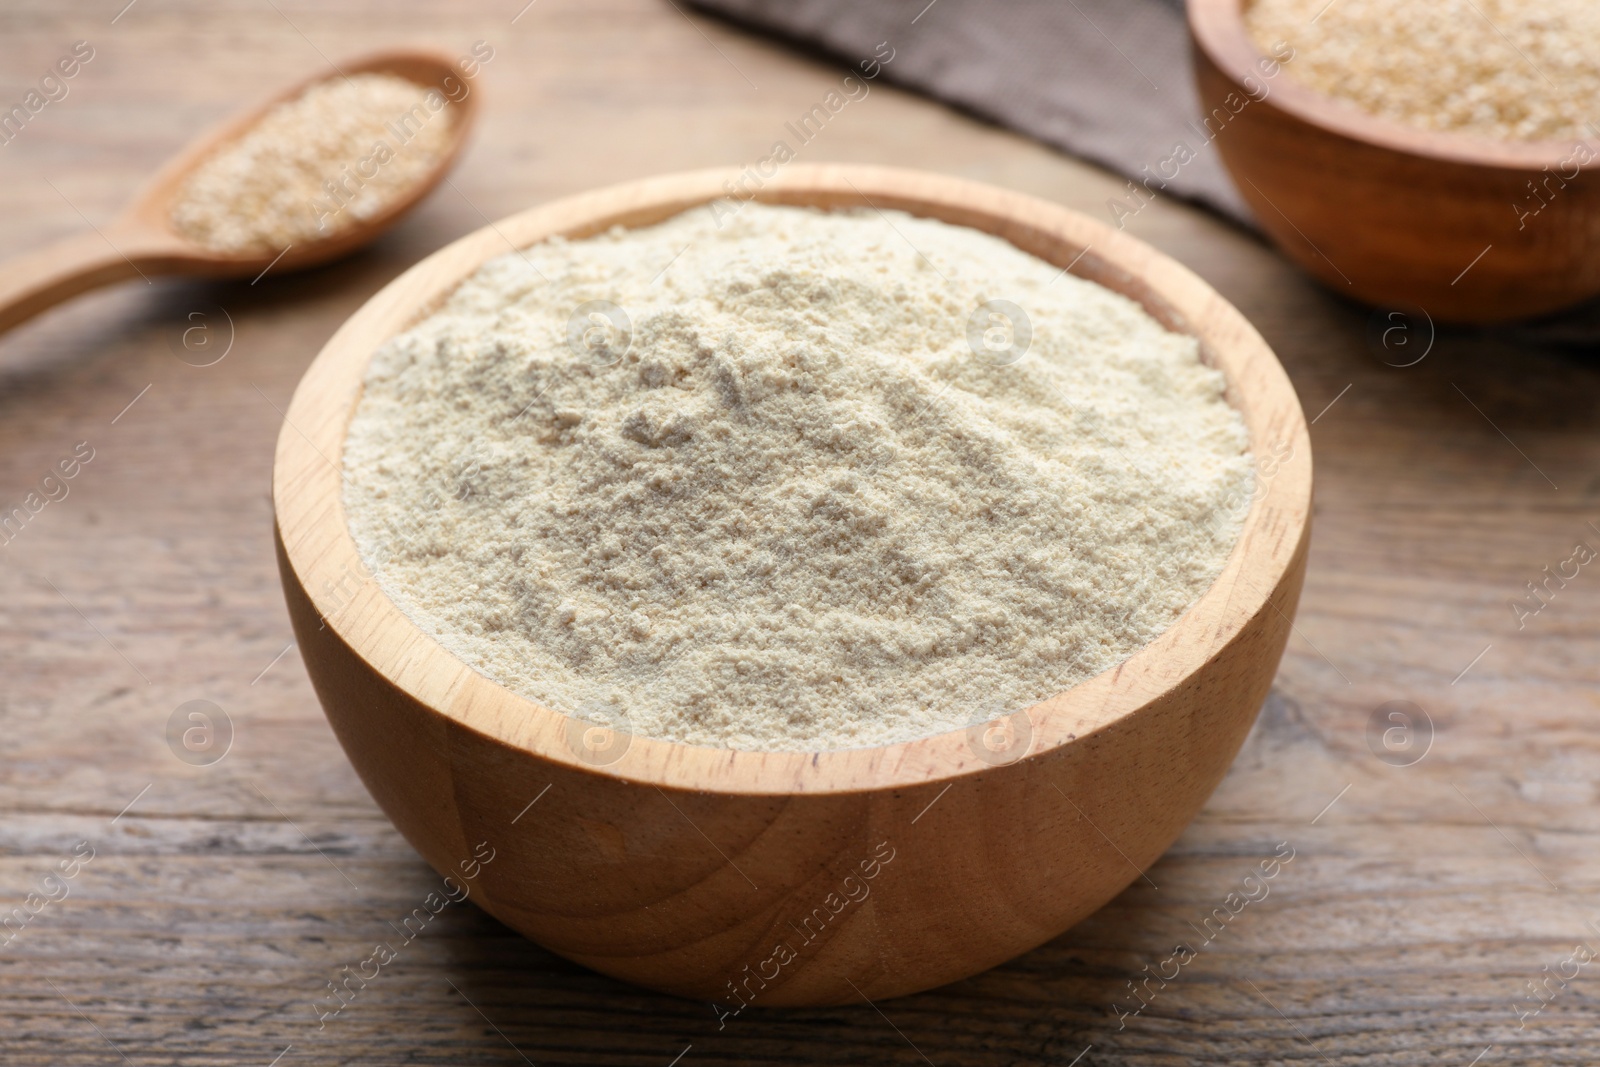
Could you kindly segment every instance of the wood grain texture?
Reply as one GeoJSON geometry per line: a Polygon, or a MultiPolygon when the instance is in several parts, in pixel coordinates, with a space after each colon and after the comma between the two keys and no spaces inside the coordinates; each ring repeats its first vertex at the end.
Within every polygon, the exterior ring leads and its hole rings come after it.
{"type": "MultiPolygon", "coordinates": [[[[247,285],[157,280],[86,296],[0,340],[0,504],[15,504],[81,439],[96,458],[0,552],[0,889],[11,908],[82,839],[98,854],[0,955],[0,1060],[29,1067],[123,1063],[106,1038],[134,1064],[270,1064],[380,1064],[626,1064],[757,1063],[1024,1065],[1085,1065],[1304,1064],[1457,1067],[1517,1064],[1590,1064],[1599,1033],[1590,968],[1521,1028],[1513,1010],[1528,981],[1563,963],[1596,916],[1600,586],[1588,567],[1520,630],[1507,604],[1600,520],[1600,372],[1589,358],[1448,330],[1415,367],[1387,367],[1367,342],[1368,313],[1332,297],[1255,239],[1165,200],[1144,209],[1127,228],[1195,270],[1251,319],[1283,361],[1308,413],[1317,466],[1316,530],[1296,630],[1254,733],[1197,819],[1142,880],[1060,938],[970,980],[873,1007],[749,1010],[720,1029],[708,1005],[640,991],[549,954],[469,904],[448,906],[343,1012],[319,1029],[312,1003],[441,883],[368,796],[325,721],[292,640],[273,558],[269,474],[283,407],[318,348],[370,295],[426,253],[526,205],[647,174],[761,159],[786,122],[815,105],[844,73],[651,0],[539,0],[512,26],[516,5],[208,4],[142,0],[127,12],[23,0],[0,11],[10,101],[81,37],[99,56],[0,156],[8,256],[110,219],[162,160],[265,88],[319,70],[321,57],[421,41],[463,55],[477,38],[492,43],[480,130],[452,181],[370,250],[334,267],[247,285]],[[1120,1030],[1112,1008],[1285,840],[1297,856],[1142,1013],[1120,1030]],[[232,752],[213,767],[186,766],[163,738],[170,714],[192,698],[222,705],[236,728],[232,752]],[[1436,728],[1431,751],[1413,767],[1387,766],[1369,749],[1365,730],[1378,705],[1403,698],[1423,706],[1436,728]],[[168,346],[191,312],[216,304],[234,318],[234,348],[214,367],[185,366],[168,346]]],[[[803,150],[804,161],[896,162],[992,182],[1101,216],[1125,182],[877,83],[803,150]]]]}
{"type": "Polygon", "coordinates": [[[425,259],[375,296],[332,337],[297,388],[279,437],[273,482],[279,557],[301,653],[337,736],[380,805],[441,876],[456,875],[478,846],[501,858],[481,876],[479,905],[544,945],[617,978],[727,1006],[836,1004],[904,995],[967,977],[1053,937],[1104,904],[1170,845],[1218,783],[1248,730],[1277,670],[1301,587],[1310,532],[1312,458],[1299,402],[1275,357],[1245,320],[1193,274],[1144,244],[1087,217],[992,186],[897,168],[792,163],[762,184],[755,200],[825,208],[899,210],[992,232],[1058,266],[1117,289],[1200,340],[1203,356],[1227,376],[1230,401],[1242,412],[1259,466],[1237,545],[1212,587],[1166,632],[1121,664],[1051,699],[987,725],[976,707],[961,716],[974,726],[883,748],[803,753],[736,752],[630,737],[567,718],[488,681],[412,624],[359,559],[343,506],[343,444],[372,354],[489,260],[554,236],[570,238],[656,222],[723,197],[740,176],[731,168],[664,176],[565,198],[495,222],[425,259]],[[550,789],[539,819],[516,825],[534,786],[550,789]]]}
{"type": "Polygon", "coordinates": [[[451,142],[434,166],[410,188],[368,217],[357,219],[323,239],[296,242],[264,253],[221,251],[202,246],[176,231],[171,224],[172,207],[184,181],[221,146],[247,132],[273,107],[295,98],[326,78],[363,73],[388,73],[443,90],[464,84],[453,57],[414,49],[397,49],[341,61],[335,70],[318,71],[276,91],[271,97],[243,110],[187,145],[150,178],[121,215],[111,222],[0,263],[0,332],[10,328],[71,297],[113,282],[172,274],[209,278],[243,278],[275,269],[281,274],[334,261],[377,239],[438,186],[458,158],[472,129],[480,97],[470,92],[451,91],[451,142]]]}
{"type": "Polygon", "coordinates": [[[1600,294],[1600,139],[1512,143],[1413,128],[1374,116],[1296,84],[1293,59],[1280,65],[1266,58],[1248,36],[1241,15],[1245,0],[1193,0],[1188,6],[1198,85],[1208,133],[1260,224],[1285,254],[1337,292],[1389,309],[1419,306],[1438,321],[1492,323],[1534,317],[1600,294]]]}

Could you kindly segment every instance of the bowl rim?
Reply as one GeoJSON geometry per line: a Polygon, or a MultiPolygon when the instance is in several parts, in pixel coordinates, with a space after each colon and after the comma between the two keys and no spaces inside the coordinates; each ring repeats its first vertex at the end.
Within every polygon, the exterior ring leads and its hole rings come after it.
{"type": "Polygon", "coordinates": [[[1203,357],[1228,377],[1228,398],[1245,419],[1258,460],[1268,441],[1290,452],[1269,476],[1256,475],[1240,536],[1215,582],[1169,628],[1117,666],[1015,714],[1031,743],[1012,759],[985,758],[969,727],[885,746],[809,752],[765,752],[710,748],[632,735],[615,761],[598,766],[569,741],[575,731],[593,727],[512,692],[474,670],[413,623],[365,569],[350,533],[343,508],[343,442],[372,354],[383,341],[411,325],[485,261],[557,234],[576,239],[618,225],[643,226],[724,197],[744,171],[725,168],[664,175],[558,199],[489,224],[426,257],[375,294],[336,331],[306,371],[290,403],[276,446],[272,499],[288,581],[297,583],[323,623],[380,676],[432,712],[512,748],[569,769],[659,788],[762,796],[895,790],[1038,761],[1161,702],[1163,695],[1183,687],[1263,611],[1283,611],[1270,600],[1293,565],[1309,524],[1312,479],[1309,433],[1297,396],[1276,356],[1242,314],[1184,266],[1125,233],[1045,200],[958,178],[898,168],[833,164],[791,164],[764,181],[753,200],[824,207],[890,207],[988,231],[1056,265],[1130,296],[1169,327],[1199,337],[1203,357]]]}
{"type": "MultiPolygon", "coordinates": [[[[1279,110],[1326,132],[1409,156],[1489,168],[1533,171],[1569,166],[1580,147],[1587,149],[1591,159],[1578,165],[1580,169],[1600,169],[1600,134],[1592,138],[1504,141],[1468,134],[1424,129],[1368,113],[1353,104],[1318,92],[1293,79],[1292,61],[1280,61],[1287,76],[1258,101],[1272,101],[1279,110]]],[[[1187,0],[1187,21],[1192,42],[1230,81],[1242,86],[1244,77],[1258,77],[1258,62],[1271,59],[1257,45],[1244,26],[1244,8],[1251,0],[1187,0]]]]}

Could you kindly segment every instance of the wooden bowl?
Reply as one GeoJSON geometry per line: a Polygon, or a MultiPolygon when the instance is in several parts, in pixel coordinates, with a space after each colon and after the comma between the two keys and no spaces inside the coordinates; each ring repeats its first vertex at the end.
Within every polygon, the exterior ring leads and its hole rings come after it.
{"type": "Polygon", "coordinates": [[[1189,0],[1188,11],[1198,88],[1207,131],[1258,221],[1284,253],[1337,292],[1388,308],[1420,307],[1437,320],[1487,324],[1541,315],[1600,294],[1600,178],[1600,141],[1505,142],[1419,129],[1376,117],[1295,83],[1293,58],[1276,72],[1245,30],[1242,0],[1189,0]]]}
{"type": "Polygon", "coordinates": [[[727,1006],[846,1003],[910,993],[974,974],[1054,937],[1111,899],[1169,846],[1222,778],[1265,698],[1285,643],[1306,566],[1312,464],[1303,413],[1279,363],[1249,322],[1192,273],[1138,241],[1044,201],[953,178],[877,167],[790,165],[761,189],[758,200],[830,208],[876,205],[978,228],[1137,299],[1167,326],[1198,336],[1206,359],[1225,373],[1262,467],[1239,541],[1217,581],[1169,631],[1114,669],[999,722],[887,747],[807,753],[757,753],[697,747],[605,732],[516,695],[473,671],[410,621],[367,574],[348,530],[340,492],[343,443],[371,354],[489,259],[556,234],[582,238],[616,225],[645,226],[721,196],[731,170],[669,175],[560,200],[487,226],[422,261],[377,294],[331,338],[299,384],[277,444],[274,491],[281,575],[305,664],[336,734],[376,800],[432,867],[465,883],[483,909],[555,952],[617,978],[727,1006]]]}

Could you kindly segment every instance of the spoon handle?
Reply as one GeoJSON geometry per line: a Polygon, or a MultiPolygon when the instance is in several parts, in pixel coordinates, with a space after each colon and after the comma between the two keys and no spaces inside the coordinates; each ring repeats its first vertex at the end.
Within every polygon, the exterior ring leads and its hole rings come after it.
{"type": "Polygon", "coordinates": [[[114,282],[167,272],[136,231],[112,226],[104,230],[83,232],[0,263],[0,332],[4,332],[47,309],[84,291],[114,282]]]}

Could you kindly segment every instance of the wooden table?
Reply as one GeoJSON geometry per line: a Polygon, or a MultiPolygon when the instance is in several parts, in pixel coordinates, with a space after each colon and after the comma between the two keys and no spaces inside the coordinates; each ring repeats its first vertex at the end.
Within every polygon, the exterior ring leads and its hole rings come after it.
{"type": "MultiPolygon", "coordinates": [[[[464,53],[480,38],[496,50],[480,78],[487,118],[455,178],[393,235],[355,261],[253,284],[137,283],[84,299],[0,341],[0,510],[19,502],[82,441],[94,456],[0,553],[0,899],[9,910],[36,887],[54,897],[0,949],[0,1059],[9,1064],[582,1063],[1289,1064],[1593,1063],[1600,927],[1599,743],[1588,726],[1600,709],[1600,566],[1583,568],[1522,624],[1510,605],[1585,542],[1600,549],[1600,372],[1584,359],[1446,331],[1416,366],[1387,367],[1367,342],[1368,314],[1317,289],[1255,240],[1199,212],[1164,202],[1129,227],[1199,271],[1255,321],[1282,357],[1314,422],[1319,504],[1307,590],[1274,695],[1227,781],[1172,851],[1102,913],[1033,953],[956,986],[872,1007],[746,1013],[720,1030],[710,1007],[624,987],[555,958],[468,906],[451,906],[337,1016],[317,1022],[339,968],[360,961],[437,882],[372,803],[329,732],[293,648],[271,553],[268,475],[282,408],[311,357],[343,318],[406,265],[464,231],[555,195],[656,172],[759,160],[787,119],[810,108],[842,72],[655,0],[544,0],[424,5],[241,3],[101,0],[73,11],[30,0],[0,11],[7,108],[80,38],[96,50],[80,75],[0,152],[1,252],[13,253],[110,217],[138,181],[197,130],[271,87],[353,51],[423,39],[464,53]],[[206,767],[181,763],[166,740],[175,711],[195,699],[220,706],[235,732],[227,757],[206,767]],[[1368,735],[1388,701],[1414,701],[1432,722],[1431,748],[1411,766],[1368,735]],[[231,317],[234,344],[220,363],[198,368],[173,357],[172,340],[198,310],[222,331],[231,317]],[[1295,858],[1207,944],[1197,930],[1282,842],[1295,858]],[[1127,983],[1161,969],[1179,941],[1198,954],[1121,1030],[1112,1005],[1135,1006],[1127,983]]],[[[1099,214],[1121,180],[880,84],[804,148],[804,159],[892,162],[982,178],[1099,214]]]]}

